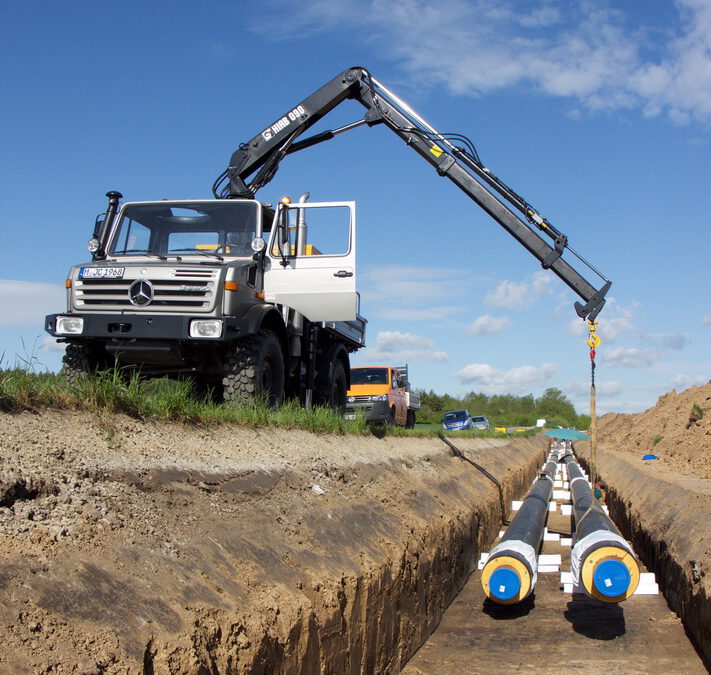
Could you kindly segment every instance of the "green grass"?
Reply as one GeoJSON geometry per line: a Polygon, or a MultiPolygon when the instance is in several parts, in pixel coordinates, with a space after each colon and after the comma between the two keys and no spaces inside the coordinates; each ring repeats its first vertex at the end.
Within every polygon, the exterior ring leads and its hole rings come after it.
{"type": "MultiPolygon", "coordinates": [[[[411,430],[400,427],[371,427],[361,418],[346,420],[333,409],[320,407],[308,411],[296,401],[287,401],[280,408],[272,409],[259,400],[245,404],[218,404],[196,394],[189,380],[175,381],[164,379],[142,380],[135,375],[128,377],[119,369],[110,369],[87,378],[74,388],[67,384],[61,376],[49,373],[34,373],[31,368],[17,367],[0,370],[0,411],[15,412],[45,408],[64,410],[85,410],[99,414],[120,413],[139,419],[168,420],[200,426],[231,424],[254,428],[272,426],[288,429],[300,429],[316,433],[417,437],[436,437],[441,431],[441,424],[418,424],[411,430]]],[[[478,431],[447,432],[451,438],[502,437],[502,433],[478,431]]]]}

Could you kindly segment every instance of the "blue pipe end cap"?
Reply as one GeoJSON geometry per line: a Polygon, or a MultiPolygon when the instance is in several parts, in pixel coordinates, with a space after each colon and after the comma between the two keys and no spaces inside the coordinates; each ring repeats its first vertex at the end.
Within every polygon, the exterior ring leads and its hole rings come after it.
{"type": "Polygon", "coordinates": [[[521,588],[521,582],[518,575],[511,569],[504,567],[500,567],[493,572],[489,579],[489,589],[492,596],[500,600],[510,600],[518,594],[521,588]]]}
{"type": "Polygon", "coordinates": [[[616,597],[625,593],[628,589],[630,585],[631,577],[630,573],[626,566],[619,560],[606,560],[599,563],[596,567],[593,576],[593,582],[596,589],[603,595],[607,597],[616,597]]]}

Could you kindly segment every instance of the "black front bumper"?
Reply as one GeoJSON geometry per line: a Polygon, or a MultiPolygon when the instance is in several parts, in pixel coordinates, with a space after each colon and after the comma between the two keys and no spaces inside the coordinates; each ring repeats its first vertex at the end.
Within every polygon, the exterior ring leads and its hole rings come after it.
{"type": "Polygon", "coordinates": [[[113,340],[189,340],[197,343],[224,342],[230,341],[249,332],[248,320],[231,317],[214,317],[196,315],[188,316],[155,314],[151,315],[133,314],[88,314],[58,313],[45,316],[45,331],[57,338],[80,342],[87,339],[108,341],[113,340]],[[222,335],[218,338],[194,338],[189,335],[190,322],[195,319],[210,319],[219,318],[223,321],[222,335]],[[54,331],[56,316],[70,316],[84,319],[84,328],[82,334],[59,334],[54,331]]]}
{"type": "Polygon", "coordinates": [[[362,411],[364,417],[367,422],[380,423],[384,423],[390,420],[390,412],[389,401],[385,401],[348,403],[344,411],[346,416],[355,415],[357,411],[362,411]]]}

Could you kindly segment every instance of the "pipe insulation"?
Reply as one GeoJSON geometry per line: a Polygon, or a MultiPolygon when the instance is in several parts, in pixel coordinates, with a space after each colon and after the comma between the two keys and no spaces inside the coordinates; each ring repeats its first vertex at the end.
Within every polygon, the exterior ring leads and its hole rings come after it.
{"type": "Polygon", "coordinates": [[[540,474],[499,543],[491,551],[482,572],[482,586],[487,597],[498,604],[507,605],[518,603],[530,595],[537,581],[538,554],[543,536],[557,465],[555,453],[551,453],[540,474]]]}
{"type": "Polygon", "coordinates": [[[567,469],[575,522],[574,544],[571,553],[571,571],[575,584],[592,597],[607,603],[617,603],[623,601],[633,595],[639,583],[640,575],[639,564],[630,546],[620,534],[616,526],[604,511],[593,495],[591,487],[571,452],[567,452],[564,458],[567,469]]]}

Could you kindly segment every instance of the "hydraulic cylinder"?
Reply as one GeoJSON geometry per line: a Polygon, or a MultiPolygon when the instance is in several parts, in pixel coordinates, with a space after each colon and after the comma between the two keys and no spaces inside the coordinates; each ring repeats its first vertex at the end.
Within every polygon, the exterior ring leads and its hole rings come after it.
{"type": "Polygon", "coordinates": [[[537,578],[538,556],[546,522],[556,469],[556,458],[551,453],[543,469],[499,543],[491,551],[482,572],[482,586],[487,597],[498,604],[509,605],[520,602],[530,595],[535,586],[537,578]]]}
{"type": "Polygon", "coordinates": [[[630,546],[620,534],[614,523],[607,515],[593,495],[591,488],[572,453],[567,453],[564,458],[567,468],[575,522],[575,532],[574,543],[571,553],[571,570],[574,582],[592,597],[607,603],[617,603],[625,600],[635,592],[639,583],[640,575],[639,564],[630,546]]]}

